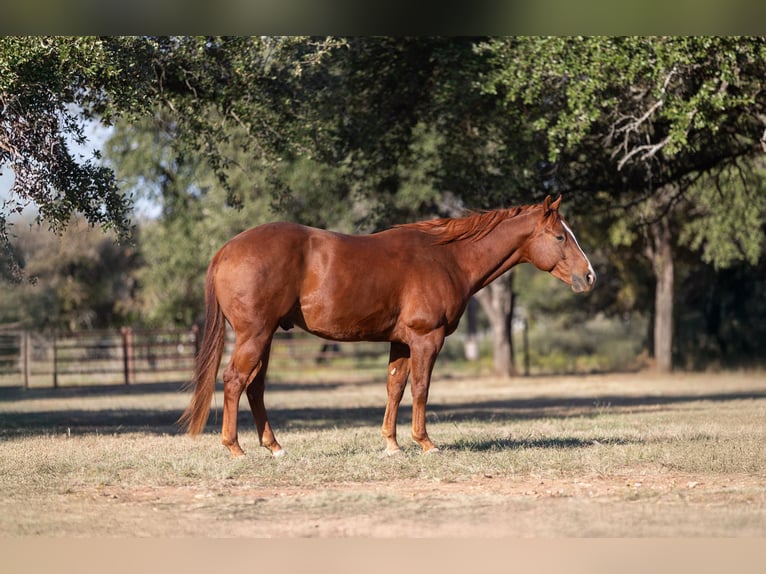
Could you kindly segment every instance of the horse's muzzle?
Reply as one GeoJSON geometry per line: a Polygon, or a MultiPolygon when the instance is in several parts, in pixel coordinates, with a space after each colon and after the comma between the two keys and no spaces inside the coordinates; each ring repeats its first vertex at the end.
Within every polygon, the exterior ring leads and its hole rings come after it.
{"type": "Polygon", "coordinates": [[[578,275],[572,275],[572,290],[576,292],[586,292],[592,290],[596,282],[596,274],[592,271],[588,271],[584,276],[578,275]]]}

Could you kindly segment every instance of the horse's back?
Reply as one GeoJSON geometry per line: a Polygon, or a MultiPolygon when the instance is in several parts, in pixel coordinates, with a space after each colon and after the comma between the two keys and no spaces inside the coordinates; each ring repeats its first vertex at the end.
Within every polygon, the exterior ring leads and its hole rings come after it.
{"type": "Polygon", "coordinates": [[[452,304],[445,300],[460,296],[439,287],[445,284],[447,261],[439,261],[445,250],[433,247],[424,235],[408,229],[395,229],[371,235],[347,235],[289,223],[273,223],[256,227],[239,234],[220,250],[214,263],[219,300],[227,315],[241,318],[241,325],[273,327],[297,325],[308,331],[327,338],[341,340],[387,340],[402,329],[401,312],[408,309],[414,315],[433,314],[436,322],[445,314],[445,307],[461,309],[463,302],[452,304]],[[437,295],[429,299],[425,296],[432,292],[437,295]],[[432,314],[425,310],[434,307],[432,314]]]}
{"type": "Polygon", "coordinates": [[[313,230],[309,227],[289,222],[274,222],[257,226],[244,231],[232,238],[221,248],[222,252],[236,251],[242,254],[254,254],[279,249],[280,245],[287,247],[303,242],[313,230]]]}

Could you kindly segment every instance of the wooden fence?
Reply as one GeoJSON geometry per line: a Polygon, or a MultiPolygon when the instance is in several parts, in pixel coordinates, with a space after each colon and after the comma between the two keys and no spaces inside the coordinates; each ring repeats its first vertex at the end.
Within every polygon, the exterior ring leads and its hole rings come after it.
{"type": "MultiPolygon", "coordinates": [[[[201,336],[197,327],[177,330],[149,330],[125,328],[120,330],[96,331],[46,335],[22,330],[0,331],[0,386],[50,387],[92,384],[131,384],[150,382],[190,380],[201,336]]],[[[303,378],[343,377],[357,378],[371,375],[373,368],[377,376],[383,377],[388,354],[388,345],[384,343],[332,343],[301,333],[280,331],[275,334],[269,369],[270,380],[296,378],[296,372],[303,378]]],[[[229,331],[221,367],[225,366],[234,344],[233,335],[229,331]]]]}

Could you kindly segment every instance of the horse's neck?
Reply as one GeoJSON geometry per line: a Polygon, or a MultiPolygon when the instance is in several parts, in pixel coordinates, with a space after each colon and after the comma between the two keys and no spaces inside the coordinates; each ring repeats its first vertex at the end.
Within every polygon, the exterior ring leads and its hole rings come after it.
{"type": "Polygon", "coordinates": [[[455,251],[456,261],[463,272],[469,285],[470,291],[474,293],[487,285],[515,265],[521,262],[521,248],[534,229],[539,214],[532,211],[525,211],[501,223],[491,232],[480,240],[474,241],[466,240],[456,242],[450,245],[455,251]]]}

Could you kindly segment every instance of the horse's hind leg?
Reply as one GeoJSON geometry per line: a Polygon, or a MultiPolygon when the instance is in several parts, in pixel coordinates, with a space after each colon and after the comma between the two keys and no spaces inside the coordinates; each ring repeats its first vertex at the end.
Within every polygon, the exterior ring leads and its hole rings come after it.
{"type": "Polygon", "coordinates": [[[239,404],[242,393],[257,378],[264,369],[263,350],[268,348],[268,344],[263,345],[252,339],[245,339],[241,342],[240,333],[237,333],[237,342],[230,361],[223,374],[224,396],[222,432],[222,442],[229,450],[232,455],[236,457],[245,455],[238,441],[238,416],[239,404]]]}
{"type": "Polygon", "coordinates": [[[271,341],[268,342],[261,356],[261,365],[255,376],[246,388],[246,392],[250,405],[259,437],[260,444],[271,452],[274,457],[284,456],[285,452],[277,441],[272,430],[265,407],[264,401],[265,381],[269,358],[271,345],[271,341]]]}

